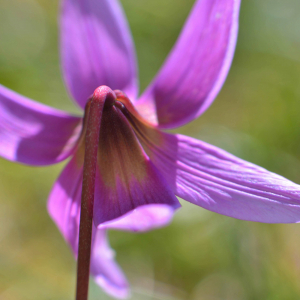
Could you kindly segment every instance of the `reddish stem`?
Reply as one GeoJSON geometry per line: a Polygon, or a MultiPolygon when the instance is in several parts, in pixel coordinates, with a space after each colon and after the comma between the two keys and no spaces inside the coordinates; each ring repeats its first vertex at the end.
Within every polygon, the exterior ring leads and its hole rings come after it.
{"type": "Polygon", "coordinates": [[[104,104],[113,105],[116,97],[113,91],[104,85],[96,89],[91,99],[88,103],[89,108],[85,110],[88,114],[87,119],[87,126],[85,140],[85,152],[83,174],[80,221],[77,269],[77,277],[76,300],[88,300],[88,294],[91,250],[93,219],[94,193],[95,189],[95,180],[97,160],[97,155],[101,120],[104,104]]]}

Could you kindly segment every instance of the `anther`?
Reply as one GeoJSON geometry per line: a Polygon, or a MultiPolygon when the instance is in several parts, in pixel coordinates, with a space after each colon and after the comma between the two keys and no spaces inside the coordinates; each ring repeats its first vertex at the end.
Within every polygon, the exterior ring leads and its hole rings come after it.
{"type": "Polygon", "coordinates": [[[125,109],[125,105],[122,103],[118,101],[116,101],[114,105],[122,111],[126,110],[125,109]]]}

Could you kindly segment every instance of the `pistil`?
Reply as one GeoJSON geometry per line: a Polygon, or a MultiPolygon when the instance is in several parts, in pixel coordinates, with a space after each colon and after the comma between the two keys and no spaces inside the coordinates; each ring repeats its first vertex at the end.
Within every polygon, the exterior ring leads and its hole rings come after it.
{"type": "Polygon", "coordinates": [[[83,178],[81,202],[81,207],[78,250],[77,273],[76,300],[88,300],[88,294],[91,250],[92,238],[93,216],[96,170],[99,139],[100,127],[104,105],[112,105],[115,103],[116,97],[115,93],[109,88],[105,86],[101,86],[95,90],[93,95],[87,104],[86,114],[88,114],[86,117],[87,122],[85,138],[85,150],[83,174],[83,178]]]}

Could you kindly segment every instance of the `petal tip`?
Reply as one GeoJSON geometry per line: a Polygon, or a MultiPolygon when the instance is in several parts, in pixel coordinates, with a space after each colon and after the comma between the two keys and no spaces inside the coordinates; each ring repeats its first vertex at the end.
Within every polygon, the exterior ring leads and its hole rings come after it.
{"type": "Polygon", "coordinates": [[[175,211],[181,206],[179,202],[176,206],[172,206],[165,204],[152,204],[144,205],[140,206],[121,217],[101,224],[97,227],[100,229],[113,229],[129,231],[136,232],[144,232],[148,231],[168,225],[171,221],[173,217],[175,211]]]}
{"type": "Polygon", "coordinates": [[[124,282],[124,284],[119,286],[113,285],[109,282],[102,276],[96,276],[98,277],[94,277],[95,282],[108,294],[113,297],[120,299],[126,299],[130,298],[131,292],[128,284],[124,282]]]}

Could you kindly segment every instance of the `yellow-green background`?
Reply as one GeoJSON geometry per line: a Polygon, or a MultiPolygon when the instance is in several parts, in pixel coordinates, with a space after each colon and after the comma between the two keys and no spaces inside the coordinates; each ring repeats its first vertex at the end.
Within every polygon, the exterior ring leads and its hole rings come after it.
{"type": "MultiPolygon", "coordinates": [[[[300,225],[277,225],[246,222],[215,214],[184,202],[170,226],[145,234],[133,234],[121,232],[110,232],[110,241],[117,254],[117,259],[131,282],[134,300],[166,299],[195,300],[281,300],[300,299],[300,225]]],[[[242,0],[239,37],[236,54],[227,81],[214,103],[202,117],[177,131],[206,141],[223,148],[240,157],[260,165],[300,184],[300,5],[299,0],[242,0]]],[[[68,248],[46,211],[47,195],[65,163],[43,168],[35,168],[19,165],[0,159],[0,300],[74,300],[75,278],[75,262],[68,248]]],[[[59,4],[58,0],[0,0],[0,83],[35,100],[75,113],[80,113],[69,99],[62,80],[59,66],[57,14],[59,4]]],[[[159,68],[175,40],[194,0],[122,0],[137,48],[141,88],[144,89],[159,68]]],[[[90,294],[90,300],[111,299],[92,283],[90,294]]]]}

